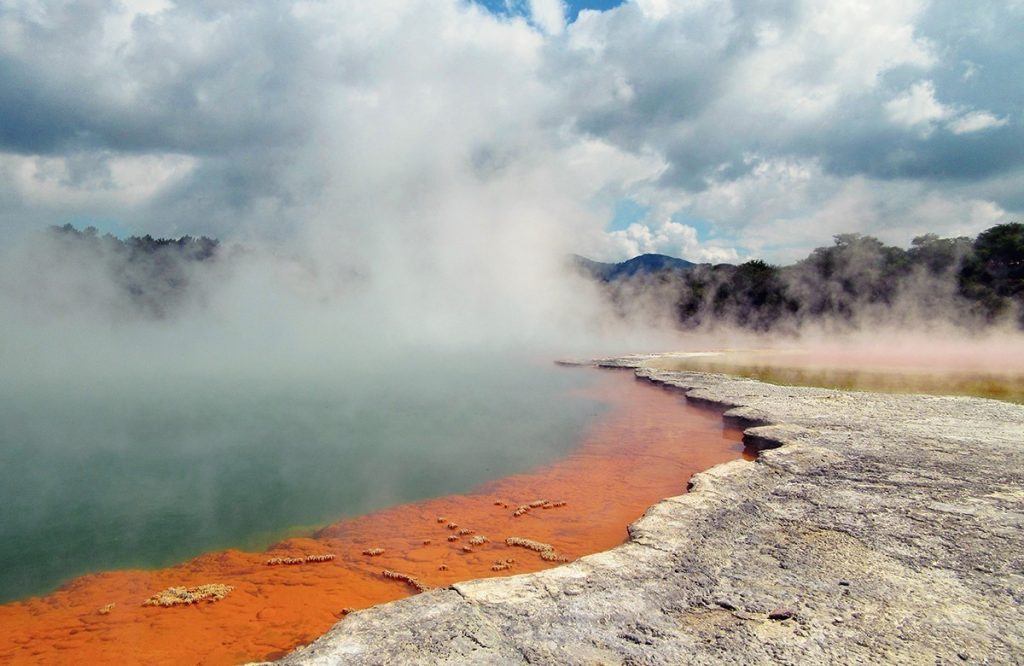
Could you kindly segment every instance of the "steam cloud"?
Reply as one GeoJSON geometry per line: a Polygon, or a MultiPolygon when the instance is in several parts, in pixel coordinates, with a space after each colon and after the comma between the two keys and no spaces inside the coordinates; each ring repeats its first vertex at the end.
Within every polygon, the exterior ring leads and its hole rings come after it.
{"type": "MultiPolygon", "coordinates": [[[[565,449],[593,406],[557,401],[579,378],[523,371],[527,362],[638,351],[818,342],[845,343],[800,321],[753,332],[732,314],[694,332],[678,328],[679,283],[623,284],[617,313],[599,284],[571,269],[572,253],[614,261],[638,251],[664,252],[697,261],[794,260],[838,232],[860,232],[904,245],[918,234],[972,235],[1023,212],[1024,126],[1004,81],[1020,80],[1022,58],[1007,57],[1006,44],[1019,44],[1020,4],[978,1],[965,18],[961,3],[923,1],[711,3],[634,0],[602,13],[554,0],[505,3],[501,17],[468,0],[201,2],[182,0],[51,2],[10,2],[0,9],[0,400],[5,430],[0,450],[7,573],[0,581],[11,597],[41,590],[73,572],[129,564],[142,546],[155,558],[171,551],[152,536],[181,540],[181,557],[238,525],[239,540],[277,509],[276,529],[440,492],[454,492],[508,469],[523,469],[565,449]],[[160,245],[145,236],[217,238],[160,245]],[[314,513],[298,511],[322,494],[332,496],[314,513]],[[84,233],[43,231],[70,222],[84,233]],[[483,456],[465,455],[482,441],[492,446],[483,456]],[[103,235],[142,236],[133,246],[103,235]],[[617,219],[625,201],[636,219],[617,219]],[[271,480],[277,495],[252,485],[271,480]],[[239,525],[240,506],[253,524],[239,525]]],[[[953,292],[930,292],[911,281],[881,316],[859,309],[848,332],[863,348],[893,340],[883,328],[901,329],[900,350],[921,351],[918,313],[957,304],[953,292]]],[[[991,358],[1021,358],[1019,336],[973,346],[991,358]]],[[[938,354],[964,347],[962,330],[938,354]]]]}
{"type": "MultiPolygon", "coordinates": [[[[1022,127],[1008,115],[1017,107],[999,92],[1020,66],[999,44],[1014,43],[1018,9],[994,1],[967,16],[955,2],[842,3],[780,2],[756,8],[638,0],[600,13],[557,2],[515,3],[525,14],[497,16],[472,1],[292,3],[203,5],[155,0],[145,3],[14,6],[1,15],[9,67],[0,73],[2,224],[14,239],[5,244],[1,281],[6,363],[15,368],[148,367],[172,350],[167,369],[229,367],[323,365],[324,360],[385,355],[398,348],[600,350],[679,346],[671,320],[634,328],[608,316],[597,287],[564,271],[565,257],[574,252],[609,260],[635,250],[669,252],[697,260],[794,259],[837,232],[876,232],[891,243],[922,233],[975,233],[1018,212],[1022,127]],[[218,262],[183,267],[188,298],[174,305],[153,294],[160,319],[134,317],[101,261],[41,247],[26,231],[68,221],[155,235],[208,234],[223,240],[218,262]],[[633,201],[640,212],[633,225],[604,233],[610,215],[620,201],[633,201]]],[[[637,293],[635,308],[658,310],[637,293]]]]}

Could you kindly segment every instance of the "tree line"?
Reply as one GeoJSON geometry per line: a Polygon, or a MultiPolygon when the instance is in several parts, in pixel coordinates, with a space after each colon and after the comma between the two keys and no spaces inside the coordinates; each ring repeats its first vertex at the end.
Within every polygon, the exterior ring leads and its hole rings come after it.
{"type": "Polygon", "coordinates": [[[150,234],[120,239],[110,234],[100,235],[95,226],[79,230],[70,224],[48,227],[46,235],[50,252],[66,266],[80,266],[104,272],[118,291],[126,309],[159,318],[168,314],[186,299],[196,296],[192,285],[195,268],[212,262],[218,257],[219,241],[208,237],[153,238],[150,234]]]}
{"type": "Polygon", "coordinates": [[[659,271],[603,282],[603,289],[617,312],[624,317],[650,315],[653,309],[667,314],[679,328],[690,329],[729,326],[757,332],[794,332],[807,323],[821,323],[840,328],[883,323],[902,325],[949,323],[969,329],[1010,322],[1024,329],[1024,223],[1008,223],[993,227],[974,237],[942,238],[932,233],[914,238],[909,249],[890,246],[873,237],[859,234],[836,235],[832,246],[818,248],[793,265],[776,266],[757,259],[737,265],[703,264],[682,270],[659,271]]]}

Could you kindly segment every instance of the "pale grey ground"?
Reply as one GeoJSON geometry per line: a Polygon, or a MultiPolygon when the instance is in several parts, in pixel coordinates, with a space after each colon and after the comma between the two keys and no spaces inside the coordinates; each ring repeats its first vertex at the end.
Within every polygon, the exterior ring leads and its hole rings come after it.
{"type": "MultiPolygon", "coordinates": [[[[659,502],[630,527],[631,541],[617,548],[536,574],[468,582],[354,613],[313,644],[278,662],[286,665],[365,664],[1024,664],[1024,407],[976,398],[875,394],[777,386],[719,375],[638,370],[638,376],[688,390],[688,398],[728,406],[727,416],[745,420],[749,440],[778,448],[762,452],[757,462],[735,461],[694,476],[691,493],[659,502]],[[774,610],[790,619],[768,619],[774,610]]],[[[605,362],[611,365],[635,366],[642,357],[605,362]]]]}

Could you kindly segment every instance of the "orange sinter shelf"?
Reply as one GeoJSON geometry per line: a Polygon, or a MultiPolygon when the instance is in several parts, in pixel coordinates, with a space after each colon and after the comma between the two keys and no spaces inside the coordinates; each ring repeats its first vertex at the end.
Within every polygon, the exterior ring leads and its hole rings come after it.
{"type": "Polygon", "coordinates": [[[744,455],[739,431],[725,427],[718,412],[684,405],[681,395],[633,378],[630,372],[603,372],[587,393],[611,405],[609,411],[590,425],[579,447],[565,459],[535,471],[490,482],[470,494],[437,498],[399,506],[330,525],[311,538],[287,539],[261,554],[231,550],[207,554],[167,569],[111,571],[77,578],[50,595],[0,606],[0,664],[228,664],[276,658],[324,633],[346,613],[417,593],[417,587],[436,587],[474,578],[511,575],[540,570],[621,544],[627,539],[626,527],[658,499],[683,493],[691,474],[744,455]],[[505,540],[526,539],[518,547],[505,540]]]}

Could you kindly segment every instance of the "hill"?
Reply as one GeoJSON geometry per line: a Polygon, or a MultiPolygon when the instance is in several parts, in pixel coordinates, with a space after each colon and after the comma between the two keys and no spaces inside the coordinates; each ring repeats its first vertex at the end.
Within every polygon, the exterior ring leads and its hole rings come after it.
{"type": "Polygon", "coordinates": [[[631,278],[638,275],[647,275],[667,271],[686,271],[698,265],[692,262],[662,254],[643,254],[623,262],[615,263],[598,262],[579,255],[573,255],[573,260],[576,267],[586,274],[605,282],[610,282],[625,278],[631,278]]]}

